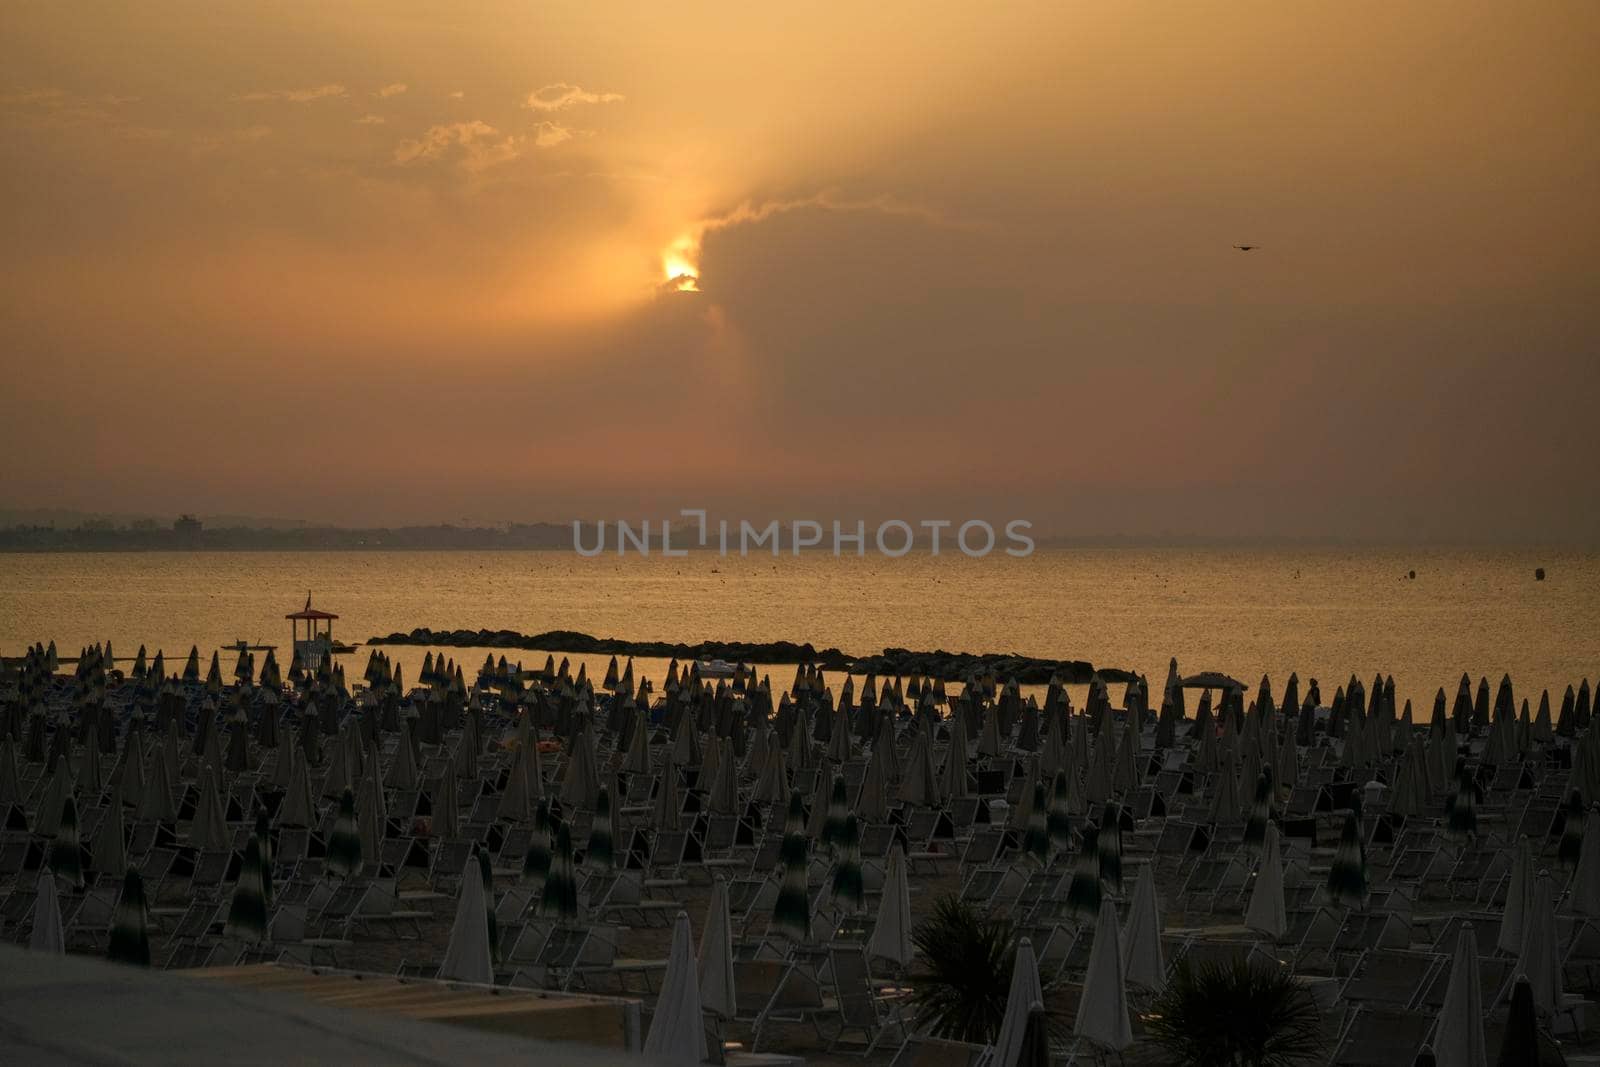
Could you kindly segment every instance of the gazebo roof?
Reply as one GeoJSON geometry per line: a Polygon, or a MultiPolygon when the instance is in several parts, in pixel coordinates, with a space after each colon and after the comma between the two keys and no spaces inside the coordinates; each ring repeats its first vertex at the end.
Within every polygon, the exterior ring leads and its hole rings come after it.
{"type": "Polygon", "coordinates": [[[309,591],[304,609],[294,613],[287,614],[285,618],[289,620],[313,620],[318,621],[338,619],[338,614],[311,608],[311,596],[309,591]]]}

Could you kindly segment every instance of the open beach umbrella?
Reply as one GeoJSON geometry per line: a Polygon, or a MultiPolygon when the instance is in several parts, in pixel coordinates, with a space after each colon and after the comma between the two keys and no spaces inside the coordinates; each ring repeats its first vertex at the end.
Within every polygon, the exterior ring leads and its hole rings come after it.
{"type": "Polygon", "coordinates": [[[1036,956],[1029,938],[1023,936],[1017,947],[1005,1008],[993,1046],[992,1055],[986,1062],[996,1067],[1015,1067],[1024,1044],[1024,1035],[1030,1010],[1034,1004],[1043,1002],[1042,991],[1036,956]]]}
{"type": "Polygon", "coordinates": [[[584,868],[600,871],[609,871],[615,869],[614,828],[610,791],[602,785],[597,792],[594,814],[584,860],[584,868]]]}
{"type": "Polygon", "coordinates": [[[29,950],[58,954],[65,954],[65,936],[64,925],[60,909],[55,877],[47,866],[40,869],[37,879],[33,925],[29,942],[29,950]]]}
{"type": "Polygon", "coordinates": [[[224,937],[255,943],[265,939],[267,928],[267,906],[263,876],[263,860],[260,840],[253,835],[247,840],[239,875],[231,896],[229,910],[224,930],[224,937]]]}
{"type": "Polygon", "coordinates": [[[706,1057],[705,1026],[701,1010],[699,977],[697,973],[690,924],[687,914],[681,911],[676,916],[666,971],[643,1050],[646,1057],[658,1063],[697,1067],[706,1057]]]}
{"type": "Polygon", "coordinates": [[[1132,1044],[1131,1023],[1128,1012],[1127,995],[1115,905],[1108,899],[1101,903],[1074,1029],[1076,1035],[1105,1050],[1119,1052],[1132,1044]]]}
{"type": "Polygon", "coordinates": [[[338,812],[326,847],[325,868],[329,874],[342,879],[347,879],[359,873],[363,863],[363,847],[357,823],[355,796],[352,790],[347,787],[341,792],[338,812]]]}
{"type": "Polygon", "coordinates": [[[463,874],[458,888],[456,912],[444,958],[437,974],[437,978],[484,984],[493,984],[492,948],[486,916],[488,908],[483,881],[472,862],[463,874]]]}
{"type": "Polygon", "coordinates": [[[1434,1045],[1435,1058],[1439,1067],[1487,1067],[1487,1046],[1484,1030],[1484,1011],[1476,943],[1472,923],[1462,923],[1458,935],[1443,1004],[1440,1010],[1434,1045]]]}
{"type": "Polygon", "coordinates": [[[1122,931],[1123,970],[1127,982],[1156,993],[1164,989],[1166,982],[1166,967],[1161,943],[1162,925],[1156,891],[1153,863],[1143,863],[1140,867],[1135,886],[1133,900],[1122,931]]]}
{"type": "Polygon", "coordinates": [[[1269,823],[1244,919],[1246,927],[1274,941],[1282,939],[1288,928],[1278,826],[1269,823]]]}
{"type": "Polygon", "coordinates": [[[564,821],[557,829],[550,867],[545,879],[538,912],[541,917],[552,918],[565,922],[575,919],[578,913],[578,897],[570,829],[564,821]]]}
{"type": "Polygon", "coordinates": [[[913,956],[912,925],[906,856],[903,845],[897,840],[891,849],[875,924],[867,946],[869,955],[893,961],[902,969],[909,967],[913,956]]]}
{"type": "Polygon", "coordinates": [[[56,878],[72,889],[81,889],[84,884],[82,868],[82,850],[78,827],[76,798],[69,794],[64,800],[57,828],[49,850],[47,861],[56,878]]]}
{"type": "Polygon", "coordinates": [[[864,891],[859,822],[855,813],[851,812],[846,817],[839,845],[839,856],[835,865],[832,886],[832,898],[845,914],[859,914],[863,907],[864,891]]]}
{"type": "Polygon", "coordinates": [[[791,791],[780,847],[782,877],[779,892],[774,904],[772,922],[782,932],[798,943],[809,939],[808,850],[803,801],[799,790],[791,791]]]}
{"type": "Polygon", "coordinates": [[[1327,888],[1333,900],[1348,907],[1363,907],[1368,885],[1368,875],[1364,850],[1360,835],[1361,823],[1356,811],[1347,813],[1339,842],[1329,870],[1327,888]]]}
{"type": "Polygon", "coordinates": [[[732,944],[732,933],[727,884],[720,875],[714,879],[698,954],[700,994],[703,1009],[726,1019],[734,1019],[737,1009],[732,944]]]}
{"type": "Polygon", "coordinates": [[[131,867],[125,872],[121,893],[115,909],[108,945],[107,957],[110,961],[146,967],[150,966],[151,958],[148,931],[148,907],[142,875],[137,869],[131,867]]]}
{"type": "Polygon", "coordinates": [[[533,887],[540,895],[551,867],[554,841],[549,801],[541,799],[538,804],[533,821],[533,826],[523,864],[520,880],[522,885],[533,887]]]}

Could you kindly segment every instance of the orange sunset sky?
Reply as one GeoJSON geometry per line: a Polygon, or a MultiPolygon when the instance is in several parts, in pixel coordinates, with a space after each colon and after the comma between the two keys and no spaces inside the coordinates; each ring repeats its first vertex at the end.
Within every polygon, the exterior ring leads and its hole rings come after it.
{"type": "Polygon", "coordinates": [[[1056,3],[994,4],[5,4],[0,11],[0,506],[130,513],[220,512],[360,524],[657,515],[696,505],[759,516],[1024,516],[1049,533],[1600,539],[1600,74],[1600,6],[1590,3],[1056,3]]]}

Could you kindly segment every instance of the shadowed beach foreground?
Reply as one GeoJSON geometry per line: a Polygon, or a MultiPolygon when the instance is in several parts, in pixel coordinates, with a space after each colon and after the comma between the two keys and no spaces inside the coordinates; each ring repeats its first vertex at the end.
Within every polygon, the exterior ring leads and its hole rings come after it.
{"type": "Polygon", "coordinates": [[[1395,706],[1392,679],[1351,680],[1334,693],[1172,670],[1158,689],[1135,678],[1116,701],[1097,679],[1080,709],[1053,683],[1039,701],[1007,679],[846,678],[834,693],[824,672],[801,665],[786,689],[741,668],[712,679],[691,664],[654,683],[615,663],[599,683],[550,659],[534,670],[492,659],[472,676],[440,653],[410,685],[380,652],[353,687],[338,668],[240,659],[225,682],[222,663],[138,657],[124,677],[108,647],[86,650],[70,671],[39,646],[0,679],[0,933],[36,951],[80,953],[175,970],[202,968],[214,980],[422,1017],[448,997],[434,1018],[490,1029],[511,1010],[470,1008],[476,986],[583,994],[518,1031],[687,1062],[777,1053],[816,1062],[950,1063],[1094,1062],[1109,1053],[1129,1063],[1222,1062],[1195,1048],[1218,1016],[1261,1017],[1260,990],[1278,979],[1302,1040],[1281,1062],[1408,1065],[1429,1045],[1442,1063],[1574,1061],[1592,1047],[1600,945],[1600,759],[1588,682],[1534,708],[1511,687],[1466,679],[1422,716],[1395,706]],[[975,994],[947,972],[951,947],[913,931],[988,930],[996,979],[975,994]],[[1199,1008],[1232,975],[1254,982],[1227,1013],[1199,1008]]]}

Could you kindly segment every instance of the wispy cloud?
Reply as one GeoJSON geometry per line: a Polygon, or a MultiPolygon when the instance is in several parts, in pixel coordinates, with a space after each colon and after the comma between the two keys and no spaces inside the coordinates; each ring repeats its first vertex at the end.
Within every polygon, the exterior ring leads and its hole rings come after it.
{"type": "Polygon", "coordinates": [[[574,132],[571,128],[549,121],[541,121],[535,125],[534,144],[539,148],[550,148],[570,140],[574,138],[574,132]]]}
{"type": "Polygon", "coordinates": [[[386,119],[381,116],[373,114],[366,114],[353,121],[357,124],[364,125],[380,125],[385,123],[386,119]]]}
{"type": "Polygon", "coordinates": [[[347,94],[347,88],[341,84],[327,84],[319,86],[305,88],[258,91],[239,95],[234,99],[244,102],[282,101],[303,104],[324,99],[342,97],[347,94]]]}
{"type": "Polygon", "coordinates": [[[406,83],[397,83],[399,82],[386,85],[375,91],[374,95],[382,99],[386,99],[403,94],[407,91],[408,87],[406,83]]]}
{"type": "Polygon", "coordinates": [[[527,109],[548,112],[563,110],[576,104],[598,104],[620,102],[626,98],[621,94],[612,92],[595,92],[564,82],[547,85],[529,94],[522,106],[527,109]]]}
{"type": "Polygon", "coordinates": [[[458,165],[464,170],[475,173],[514,159],[520,154],[527,138],[517,135],[503,135],[494,127],[480,120],[432,126],[421,138],[404,140],[395,149],[393,158],[395,165],[404,166],[441,160],[451,155],[458,155],[458,165]]]}

